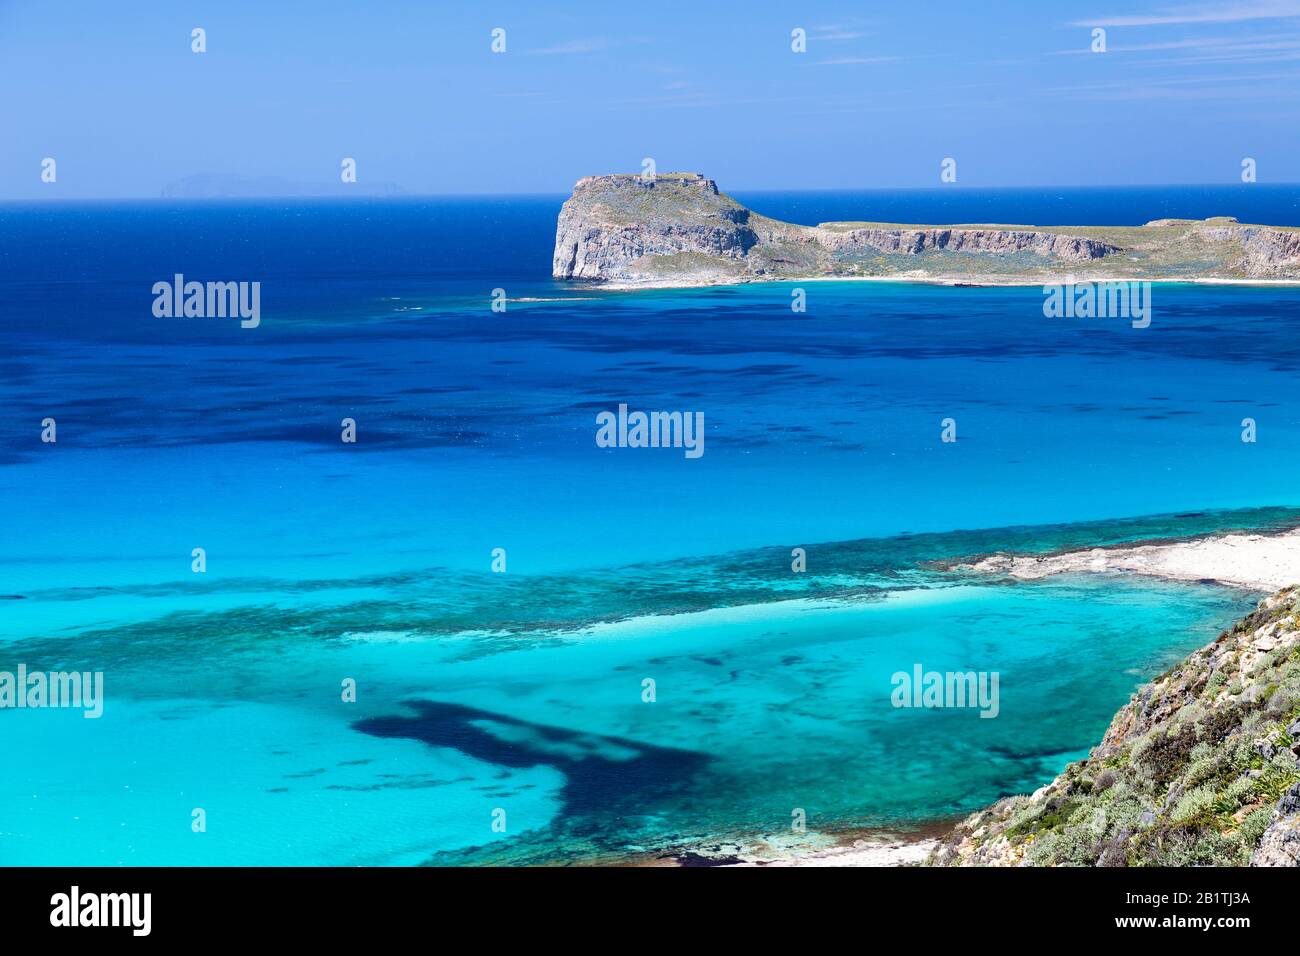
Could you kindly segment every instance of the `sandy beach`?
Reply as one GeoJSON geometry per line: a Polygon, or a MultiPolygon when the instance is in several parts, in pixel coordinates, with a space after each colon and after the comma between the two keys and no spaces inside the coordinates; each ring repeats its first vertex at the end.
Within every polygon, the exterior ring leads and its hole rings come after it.
{"type": "Polygon", "coordinates": [[[685,846],[674,852],[640,859],[617,861],[625,864],[659,866],[825,867],[876,867],[919,865],[938,847],[940,839],[948,835],[957,821],[936,822],[911,831],[862,829],[832,834],[813,833],[756,835],[731,842],[715,842],[685,846]]]}
{"type": "Polygon", "coordinates": [[[748,862],[738,865],[781,867],[882,867],[916,865],[922,863],[939,844],[934,838],[918,838],[902,835],[881,834],[873,837],[855,840],[851,844],[835,846],[805,854],[785,857],[769,861],[763,860],[748,862]]]}
{"type": "Polygon", "coordinates": [[[1046,555],[994,554],[968,564],[957,565],[953,569],[1005,574],[1017,579],[1030,580],[1066,573],[1125,573],[1188,581],[1209,581],[1253,590],[1271,592],[1300,582],[1300,528],[1277,534],[1233,534],[1209,536],[1192,540],[1073,551],[1046,555]]]}
{"type": "Polygon", "coordinates": [[[795,277],[772,275],[719,276],[654,279],[590,281],[590,288],[602,291],[634,291],[703,288],[777,282],[796,284],[823,282],[899,283],[906,284],[978,288],[1041,287],[1071,283],[1101,285],[1113,283],[1147,282],[1153,284],[1185,284],[1273,288],[1291,288],[1300,286],[1300,280],[1195,276],[1134,277],[1014,275],[1000,276],[932,274],[918,270],[883,276],[845,275],[816,275],[795,277]]]}

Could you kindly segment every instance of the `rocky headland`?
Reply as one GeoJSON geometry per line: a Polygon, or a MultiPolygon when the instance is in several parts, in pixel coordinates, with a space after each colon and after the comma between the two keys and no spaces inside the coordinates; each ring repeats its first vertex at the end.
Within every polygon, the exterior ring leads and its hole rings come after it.
{"type": "Polygon", "coordinates": [[[903,279],[955,284],[1035,284],[1071,281],[1215,281],[1300,282],[1300,229],[1240,224],[1230,216],[1201,220],[1162,219],[1137,227],[994,225],[907,225],[871,222],[829,222],[810,227],[779,221],[750,210],[722,192],[712,180],[693,172],[652,176],[628,175],[591,176],[579,180],[558,217],[552,276],[620,287],[727,284],[752,281],[824,278],[903,279]]]}

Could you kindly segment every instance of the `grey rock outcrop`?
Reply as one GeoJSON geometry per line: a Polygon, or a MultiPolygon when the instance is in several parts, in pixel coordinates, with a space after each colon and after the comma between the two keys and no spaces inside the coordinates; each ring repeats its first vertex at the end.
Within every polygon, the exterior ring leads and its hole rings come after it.
{"type": "Polygon", "coordinates": [[[1068,261],[1091,260],[1118,252],[1118,247],[1096,240],[1044,232],[986,229],[891,229],[871,228],[836,232],[830,229],[818,229],[818,238],[832,249],[860,251],[868,247],[879,251],[915,255],[928,251],[940,251],[1008,254],[1025,252],[1042,256],[1051,256],[1068,261]]]}
{"type": "Polygon", "coordinates": [[[719,259],[741,259],[759,240],[749,223],[750,211],[720,194],[714,181],[693,175],[647,179],[636,176],[585,177],[576,184],[572,197],[564,204],[558,221],[552,273],[558,278],[601,279],[626,275],[629,265],[648,256],[671,256],[689,252],[719,259]]]}
{"type": "Polygon", "coordinates": [[[1250,866],[1280,866],[1291,867],[1300,866],[1300,784],[1295,784],[1279,799],[1273,818],[1252,855],[1250,866]]]}
{"type": "Polygon", "coordinates": [[[1300,269],[1300,231],[1234,224],[1199,227],[1198,231],[1209,240],[1227,244],[1239,251],[1241,271],[1247,276],[1259,278],[1284,278],[1292,276],[1300,269]]]}

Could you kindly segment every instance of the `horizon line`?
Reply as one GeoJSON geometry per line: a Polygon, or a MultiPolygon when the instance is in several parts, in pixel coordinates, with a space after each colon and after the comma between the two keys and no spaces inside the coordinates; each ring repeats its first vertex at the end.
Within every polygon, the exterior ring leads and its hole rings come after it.
{"type": "MultiPolygon", "coordinates": [[[[0,205],[31,205],[35,204],[141,202],[179,205],[195,203],[232,203],[270,200],[290,202],[333,201],[343,203],[384,202],[432,199],[539,198],[568,197],[569,192],[534,191],[472,192],[443,193],[439,192],[405,192],[393,194],[368,194],[350,196],[333,193],[284,195],[271,193],[242,196],[210,196],[188,197],[148,195],[115,196],[31,197],[0,197],[0,205]]],[[[1300,181],[1285,181],[1273,183],[1228,182],[1175,182],[1153,183],[1009,185],[984,186],[955,183],[933,186],[847,186],[808,188],[770,187],[721,190],[728,193],[804,194],[849,193],[976,191],[1145,189],[1180,188],[1281,187],[1288,186],[1300,188],[1300,181]]]]}

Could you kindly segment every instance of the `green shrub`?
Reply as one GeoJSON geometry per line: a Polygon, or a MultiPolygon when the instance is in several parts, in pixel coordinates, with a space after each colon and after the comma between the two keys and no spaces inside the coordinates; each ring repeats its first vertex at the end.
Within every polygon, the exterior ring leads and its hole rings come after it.
{"type": "Polygon", "coordinates": [[[1212,808],[1215,802],[1216,788],[1213,784],[1207,784],[1188,791],[1178,802],[1170,814],[1170,819],[1176,823],[1187,821],[1204,814],[1212,808]]]}
{"type": "Polygon", "coordinates": [[[1253,794],[1255,789],[1255,782],[1251,777],[1243,776],[1232,781],[1224,791],[1219,799],[1217,808],[1222,812],[1233,812],[1247,802],[1253,794]]]}
{"type": "Polygon", "coordinates": [[[1224,755],[1215,753],[1206,745],[1200,744],[1192,751],[1192,758],[1182,776],[1182,782],[1185,788],[1192,788],[1208,780],[1215,779],[1222,776],[1222,770],[1225,762],[1224,755]],[[1197,758],[1195,753],[1202,748],[1210,752],[1197,758]]]}
{"type": "Polygon", "coordinates": [[[1272,808],[1262,808],[1254,811],[1246,816],[1239,829],[1239,836],[1244,845],[1253,850],[1258,844],[1260,839],[1270,823],[1272,816],[1272,808]]]}
{"type": "Polygon", "coordinates": [[[1182,828],[1176,828],[1163,833],[1151,848],[1149,860],[1152,865],[1178,867],[1207,866],[1231,866],[1242,865],[1247,861],[1249,853],[1239,836],[1226,836],[1215,831],[1198,831],[1182,828]]]}
{"type": "Polygon", "coordinates": [[[1133,755],[1133,763],[1141,778],[1149,783],[1154,789],[1162,790],[1181,772],[1196,741],[1194,733],[1187,729],[1176,729],[1166,733],[1155,730],[1135,745],[1133,755]]]}

